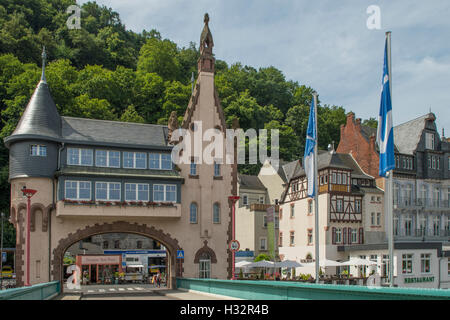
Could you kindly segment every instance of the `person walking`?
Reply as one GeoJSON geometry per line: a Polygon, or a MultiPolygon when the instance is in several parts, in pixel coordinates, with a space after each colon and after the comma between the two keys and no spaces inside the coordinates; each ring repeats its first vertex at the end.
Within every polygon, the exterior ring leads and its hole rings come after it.
{"type": "Polygon", "coordinates": [[[159,270],[158,271],[156,276],[156,280],[158,288],[160,288],[161,280],[161,274],[159,270]]]}

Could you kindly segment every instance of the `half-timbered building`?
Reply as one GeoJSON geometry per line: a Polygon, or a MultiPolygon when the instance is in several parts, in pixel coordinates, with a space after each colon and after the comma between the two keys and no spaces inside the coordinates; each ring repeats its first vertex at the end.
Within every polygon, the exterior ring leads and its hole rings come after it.
{"type": "MultiPolygon", "coordinates": [[[[350,154],[337,153],[333,151],[320,151],[318,157],[319,189],[319,235],[320,259],[341,260],[346,260],[348,257],[337,251],[337,247],[341,245],[353,245],[365,243],[365,233],[378,232],[384,232],[384,227],[372,229],[370,223],[366,223],[372,212],[382,213],[382,192],[376,187],[375,178],[364,173],[350,154]]],[[[314,260],[315,219],[314,214],[314,200],[307,197],[308,182],[301,160],[288,163],[284,169],[288,172],[289,180],[281,198],[279,250],[281,258],[299,261],[314,260]]],[[[305,268],[300,271],[305,273],[305,268]]],[[[383,221],[380,216],[379,222],[383,221]]],[[[372,234],[369,238],[373,238],[372,234]]]]}

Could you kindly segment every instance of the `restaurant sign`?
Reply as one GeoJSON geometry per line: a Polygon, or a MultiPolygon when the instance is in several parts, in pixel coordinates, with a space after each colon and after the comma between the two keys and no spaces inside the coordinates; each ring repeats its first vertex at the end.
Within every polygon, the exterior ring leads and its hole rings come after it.
{"type": "Polygon", "coordinates": [[[120,256],[111,256],[105,255],[107,256],[81,256],[81,262],[83,265],[92,264],[120,264],[120,256]]]}
{"type": "Polygon", "coordinates": [[[408,278],[404,278],[404,283],[415,283],[430,282],[434,282],[434,276],[429,276],[431,277],[420,277],[408,278]]]}

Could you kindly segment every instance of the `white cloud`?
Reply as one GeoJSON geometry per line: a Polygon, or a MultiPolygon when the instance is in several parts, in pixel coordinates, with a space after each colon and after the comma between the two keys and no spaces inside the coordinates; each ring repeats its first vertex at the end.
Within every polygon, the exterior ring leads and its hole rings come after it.
{"type": "Polygon", "coordinates": [[[450,133],[449,110],[450,94],[448,88],[450,81],[450,41],[450,1],[442,0],[429,1],[413,0],[394,1],[384,0],[342,1],[256,0],[126,0],[96,0],[118,12],[127,27],[137,32],[154,28],[160,31],[163,37],[173,40],[180,46],[187,46],[191,40],[198,43],[203,23],[203,13],[208,12],[211,18],[210,27],[214,36],[216,57],[230,64],[238,61],[257,68],[273,65],[283,71],[287,78],[313,87],[319,92],[322,103],[343,105],[348,111],[352,110],[361,118],[375,117],[378,112],[380,96],[385,31],[392,30],[393,96],[394,123],[398,124],[424,114],[431,108],[437,116],[437,122],[450,133]],[[366,12],[367,7],[374,4],[380,6],[382,30],[367,30],[366,21],[369,16],[366,12]]]}

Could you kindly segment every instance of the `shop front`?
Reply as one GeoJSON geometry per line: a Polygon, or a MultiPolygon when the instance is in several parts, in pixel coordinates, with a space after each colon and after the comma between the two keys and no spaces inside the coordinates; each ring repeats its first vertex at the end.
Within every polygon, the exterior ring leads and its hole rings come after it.
{"type": "Polygon", "coordinates": [[[80,268],[82,276],[82,284],[111,284],[116,283],[119,279],[121,273],[123,273],[122,266],[122,255],[76,255],[76,265],[80,268]]]}

